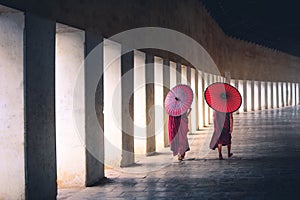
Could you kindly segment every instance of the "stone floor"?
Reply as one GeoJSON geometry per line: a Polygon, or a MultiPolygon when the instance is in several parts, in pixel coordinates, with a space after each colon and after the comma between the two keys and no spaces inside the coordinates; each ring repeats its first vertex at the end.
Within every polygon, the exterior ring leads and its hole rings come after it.
{"type": "MultiPolygon", "coordinates": [[[[108,178],[105,184],[88,188],[60,189],[58,193],[58,199],[244,199],[248,200],[255,199],[300,199],[300,107],[287,108],[238,114],[234,116],[233,144],[232,149],[234,155],[231,159],[217,160],[218,151],[210,151],[207,147],[212,132],[211,128],[194,133],[189,135],[191,149],[185,161],[179,162],[173,157],[168,149],[150,157],[140,156],[136,158],[137,164],[131,167],[119,169],[109,169],[105,171],[108,178]]],[[[226,155],[225,147],[222,154],[226,155]]]]}

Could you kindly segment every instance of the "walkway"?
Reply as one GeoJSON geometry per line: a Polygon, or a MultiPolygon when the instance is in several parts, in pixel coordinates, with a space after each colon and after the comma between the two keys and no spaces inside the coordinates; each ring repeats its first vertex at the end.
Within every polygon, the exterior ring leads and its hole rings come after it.
{"type": "MultiPolygon", "coordinates": [[[[198,148],[209,141],[212,129],[203,130],[190,135],[191,151],[184,162],[179,162],[172,157],[168,149],[158,155],[144,158],[140,155],[136,166],[131,167],[120,170],[107,170],[105,175],[109,178],[107,183],[94,187],[78,189],[60,189],[58,199],[178,199],[259,199],[300,199],[300,192],[299,188],[300,174],[300,107],[295,108],[287,108],[249,113],[244,113],[234,116],[233,151],[234,155],[232,159],[217,160],[217,151],[207,151],[207,148],[198,148]]],[[[223,155],[226,155],[225,147],[223,155]]]]}

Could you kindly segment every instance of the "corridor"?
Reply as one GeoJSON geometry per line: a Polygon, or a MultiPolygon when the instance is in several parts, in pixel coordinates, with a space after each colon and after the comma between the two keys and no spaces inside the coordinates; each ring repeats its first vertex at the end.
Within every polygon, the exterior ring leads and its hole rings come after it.
{"type": "Polygon", "coordinates": [[[206,146],[212,132],[211,127],[189,135],[191,150],[184,161],[180,162],[171,156],[171,152],[167,149],[157,155],[136,159],[136,164],[130,167],[115,169],[106,169],[105,173],[108,180],[96,186],[87,188],[63,189],[58,190],[58,199],[157,199],[278,199],[299,199],[298,185],[300,178],[300,160],[300,146],[299,142],[300,136],[300,106],[243,113],[234,115],[234,123],[232,151],[235,155],[229,160],[226,155],[226,148],[223,148],[224,160],[217,160],[217,151],[207,151],[206,146]]]}

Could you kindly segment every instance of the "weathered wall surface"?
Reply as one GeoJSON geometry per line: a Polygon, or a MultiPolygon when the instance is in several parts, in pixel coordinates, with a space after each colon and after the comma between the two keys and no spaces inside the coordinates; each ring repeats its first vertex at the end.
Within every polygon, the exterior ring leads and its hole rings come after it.
{"type": "MultiPolygon", "coordinates": [[[[296,76],[299,70],[300,58],[292,56],[266,48],[228,37],[223,32],[207,12],[199,0],[164,0],[138,1],[130,0],[122,1],[118,0],[102,1],[91,1],[69,0],[61,1],[57,0],[41,2],[37,0],[26,1],[26,4],[21,0],[12,1],[8,0],[1,0],[0,2],[23,10],[27,10],[36,14],[67,24],[97,33],[102,35],[108,37],[126,30],[139,27],[151,26],[169,28],[183,33],[197,40],[210,54],[217,65],[223,76],[225,71],[231,71],[231,77],[236,79],[284,81],[300,81],[300,78],[296,76]]],[[[176,61],[176,58],[171,59],[176,61]]],[[[179,59],[183,63],[185,62],[179,59]]]]}
{"type": "Polygon", "coordinates": [[[0,78],[0,119],[1,123],[0,128],[0,180],[0,199],[25,199],[25,168],[24,159],[25,155],[24,150],[24,100],[23,96],[24,90],[23,65],[23,39],[24,17],[23,13],[9,13],[5,14],[0,14],[0,78]]]}

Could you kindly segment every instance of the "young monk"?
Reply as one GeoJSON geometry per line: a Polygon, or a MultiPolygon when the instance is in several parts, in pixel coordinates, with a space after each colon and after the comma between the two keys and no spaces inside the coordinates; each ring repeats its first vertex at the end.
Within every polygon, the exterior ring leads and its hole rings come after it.
{"type": "Polygon", "coordinates": [[[232,136],[231,135],[233,128],[233,117],[232,113],[224,113],[215,111],[213,115],[214,123],[214,133],[211,142],[210,147],[214,150],[217,146],[219,154],[219,159],[221,160],[223,159],[222,152],[222,146],[227,146],[228,153],[228,157],[232,157],[233,153],[231,153],[231,140],[232,136]]]}
{"type": "Polygon", "coordinates": [[[191,111],[191,107],[189,110],[180,116],[176,116],[176,117],[169,115],[168,125],[169,139],[171,149],[173,152],[173,156],[178,156],[178,160],[183,160],[185,156],[185,152],[189,151],[190,150],[187,136],[188,131],[188,117],[191,111]]]}

